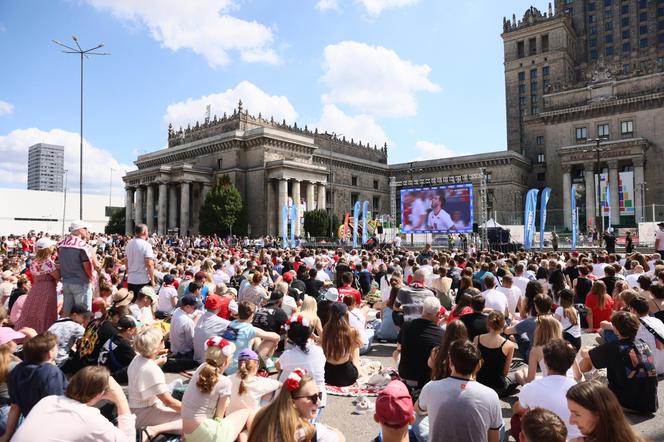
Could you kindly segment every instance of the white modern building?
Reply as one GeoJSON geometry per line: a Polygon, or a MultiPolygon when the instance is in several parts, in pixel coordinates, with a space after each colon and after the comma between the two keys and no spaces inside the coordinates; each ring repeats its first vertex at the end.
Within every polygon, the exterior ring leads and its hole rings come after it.
{"type": "Polygon", "coordinates": [[[29,147],[28,164],[28,190],[49,191],[61,192],[63,188],[64,162],[64,146],[42,143],[38,143],[29,147]]]}
{"type": "MultiPolygon", "coordinates": [[[[0,236],[11,234],[23,234],[32,231],[38,232],[42,231],[54,234],[61,234],[66,231],[70,223],[79,218],[79,193],[68,192],[66,196],[66,206],[64,192],[36,191],[20,189],[2,188],[0,192],[0,199],[3,203],[4,210],[0,214],[0,236]]],[[[83,194],[84,219],[90,226],[91,232],[103,232],[109,218],[107,208],[109,204],[109,195],[83,194]]],[[[111,207],[124,207],[124,199],[119,196],[110,198],[111,207]]]]}

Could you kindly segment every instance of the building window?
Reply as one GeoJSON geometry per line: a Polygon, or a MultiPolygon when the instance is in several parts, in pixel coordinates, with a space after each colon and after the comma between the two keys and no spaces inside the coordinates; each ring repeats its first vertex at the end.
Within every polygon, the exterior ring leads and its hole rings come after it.
{"type": "Polygon", "coordinates": [[[374,196],[373,199],[373,207],[372,211],[375,213],[377,213],[380,209],[380,197],[378,196],[374,196]]]}
{"type": "Polygon", "coordinates": [[[548,52],[549,48],[549,38],[548,34],[546,34],[541,37],[541,51],[544,52],[548,52]]]}
{"type": "Polygon", "coordinates": [[[355,193],[351,193],[351,207],[354,207],[355,203],[359,200],[359,194],[355,193]]]}
{"type": "Polygon", "coordinates": [[[217,161],[217,169],[220,170],[223,168],[223,161],[220,157],[217,161]]]}
{"type": "Polygon", "coordinates": [[[529,41],[529,56],[536,55],[537,51],[537,49],[536,38],[530,38],[529,41]]]}
{"type": "Polygon", "coordinates": [[[627,64],[623,64],[623,74],[626,75],[630,74],[631,70],[631,66],[628,62],[627,64]]]}
{"type": "Polygon", "coordinates": [[[536,81],[532,81],[534,82],[531,82],[531,94],[535,94],[537,93],[537,89],[538,85],[536,81]]]}
{"type": "Polygon", "coordinates": [[[598,34],[597,33],[597,27],[595,26],[590,26],[589,29],[589,34],[592,35],[598,34]]]}
{"type": "Polygon", "coordinates": [[[643,12],[639,14],[639,21],[644,22],[642,21],[647,21],[648,16],[647,12],[643,12]]]}
{"type": "Polygon", "coordinates": [[[647,8],[647,0],[639,0],[639,7],[640,9],[644,9],[647,8]]]}
{"type": "Polygon", "coordinates": [[[621,135],[625,136],[629,136],[633,135],[633,123],[632,119],[627,121],[622,121],[621,124],[621,135]]]}
{"type": "Polygon", "coordinates": [[[611,34],[609,34],[605,36],[605,43],[609,44],[612,43],[613,43],[613,35],[611,34]]]}
{"type": "Polygon", "coordinates": [[[593,60],[597,60],[598,56],[597,50],[595,49],[594,49],[590,51],[590,59],[593,60]]]}
{"type": "Polygon", "coordinates": [[[659,23],[658,21],[658,30],[664,30],[664,21],[660,21],[659,23]]]}
{"type": "Polygon", "coordinates": [[[596,7],[595,3],[593,2],[589,2],[587,6],[587,11],[595,11],[596,7]]]}
{"type": "Polygon", "coordinates": [[[592,47],[596,47],[597,45],[597,40],[596,38],[593,38],[589,39],[589,46],[592,47]]]}
{"type": "Polygon", "coordinates": [[[523,41],[519,41],[518,43],[517,41],[517,57],[519,58],[523,58],[525,55],[524,43],[523,41]]]}
{"type": "Polygon", "coordinates": [[[622,39],[629,39],[630,37],[630,30],[628,29],[623,31],[622,32],[622,39]]]}
{"type": "Polygon", "coordinates": [[[639,28],[639,34],[643,35],[648,33],[648,26],[646,25],[641,25],[639,28]]]}
{"type": "Polygon", "coordinates": [[[597,127],[597,134],[598,138],[609,138],[610,135],[609,130],[609,126],[608,122],[603,124],[599,124],[597,127]]]}
{"type": "Polygon", "coordinates": [[[622,48],[623,52],[630,52],[631,50],[631,44],[628,42],[624,43],[623,42],[622,48]]]}
{"type": "Polygon", "coordinates": [[[604,12],[605,19],[606,18],[611,18],[613,15],[613,10],[609,9],[606,9],[604,12]]]}
{"type": "Polygon", "coordinates": [[[536,144],[539,145],[543,145],[544,143],[544,137],[542,136],[537,136],[536,139],[536,144]]]}
{"type": "Polygon", "coordinates": [[[644,38],[640,40],[639,44],[640,48],[647,48],[648,46],[648,39],[646,38],[644,38]]]}
{"type": "Polygon", "coordinates": [[[629,4],[625,3],[621,5],[621,14],[623,14],[624,15],[629,13],[629,4]]]}
{"type": "Polygon", "coordinates": [[[658,39],[658,43],[662,44],[663,42],[664,44],[664,32],[663,34],[659,34],[657,38],[658,39]]]}
{"type": "Polygon", "coordinates": [[[378,180],[373,180],[373,187],[374,189],[378,189],[379,188],[379,184],[378,180]]]}
{"type": "Polygon", "coordinates": [[[577,128],[576,129],[576,141],[583,141],[587,140],[587,128],[585,127],[579,127],[577,128]]]}
{"type": "Polygon", "coordinates": [[[523,82],[521,81],[525,81],[525,71],[524,73],[523,71],[518,73],[518,81],[523,82]]]}
{"type": "Polygon", "coordinates": [[[605,55],[608,56],[612,56],[614,52],[613,51],[613,47],[610,46],[605,48],[605,55]]]}
{"type": "Polygon", "coordinates": [[[549,76],[550,71],[549,66],[544,66],[542,69],[542,76],[545,77],[549,76]]]}
{"type": "Polygon", "coordinates": [[[630,17],[624,17],[621,19],[621,23],[622,27],[626,27],[629,26],[630,21],[629,18],[630,17]]]}
{"type": "Polygon", "coordinates": [[[537,77],[537,69],[531,69],[530,72],[530,78],[532,79],[536,79],[537,77]]]}
{"type": "Polygon", "coordinates": [[[357,186],[358,184],[358,177],[356,176],[352,176],[351,179],[351,183],[353,186],[357,186]]]}
{"type": "Polygon", "coordinates": [[[542,153],[541,153],[537,155],[537,163],[539,163],[541,164],[545,162],[545,155],[542,153]]]}
{"type": "Polygon", "coordinates": [[[612,21],[608,21],[606,22],[605,23],[605,31],[612,31],[613,29],[613,23],[612,21]]]}
{"type": "Polygon", "coordinates": [[[519,84],[518,88],[519,94],[525,94],[526,90],[526,88],[525,84],[519,84]]]}
{"type": "Polygon", "coordinates": [[[531,112],[533,115],[538,113],[539,111],[539,107],[538,109],[539,104],[539,100],[537,95],[536,94],[532,94],[531,97],[531,112]]]}
{"type": "Polygon", "coordinates": [[[606,7],[611,6],[613,2],[611,1],[613,0],[604,0],[604,6],[606,7]]]}
{"type": "Polygon", "coordinates": [[[588,23],[591,24],[595,23],[596,21],[596,16],[594,15],[589,15],[588,18],[588,23]]]}
{"type": "Polygon", "coordinates": [[[657,17],[663,17],[664,15],[664,7],[658,7],[657,10],[657,17]]]}
{"type": "Polygon", "coordinates": [[[550,80],[546,79],[544,80],[543,81],[543,92],[546,93],[548,92],[550,85],[550,80]]]}

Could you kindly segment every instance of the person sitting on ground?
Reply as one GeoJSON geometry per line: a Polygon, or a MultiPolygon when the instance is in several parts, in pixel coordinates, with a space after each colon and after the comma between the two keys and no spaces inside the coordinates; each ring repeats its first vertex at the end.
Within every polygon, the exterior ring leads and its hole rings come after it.
{"type": "Polygon", "coordinates": [[[312,377],[303,369],[294,369],[283,384],[276,398],[268,405],[260,410],[255,417],[249,433],[248,442],[312,441],[317,442],[344,442],[345,438],[341,432],[320,423],[310,423],[316,416],[318,412],[318,405],[322,395],[312,377]]]}
{"type": "Polygon", "coordinates": [[[609,321],[613,312],[613,306],[614,302],[612,298],[607,292],[604,282],[600,281],[595,281],[592,286],[591,290],[587,295],[585,304],[588,308],[587,313],[587,320],[589,328],[594,331],[601,329],[601,321],[609,321]]]}
{"type": "Polygon", "coordinates": [[[375,333],[376,338],[383,341],[395,342],[398,335],[399,329],[395,324],[393,315],[396,298],[401,287],[401,276],[393,274],[389,281],[390,287],[390,291],[389,296],[383,305],[380,303],[375,304],[374,307],[380,309],[380,315],[381,319],[380,326],[375,333]]]}
{"type": "MultiPolygon", "coordinates": [[[[304,281],[306,288],[306,294],[312,297],[317,300],[320,298],[320,292],[323,287],[324,283],[320,280],[316,278],[317,273],[316,269],[310,269],[308,274],[309,278],[304,281]]],[[[286,272],[289,273],[290,279],[292,282],[292,275],[290,272],[286,272]]],[[[286,277],[285,273],[283,277],[286,282],[286,277]]]]}
{"type": "Polygon", "coordinates": [[[193,359],[194,353],[194,338],[195,328],[194,313],[196,312],[197,302],[195,298],[189,295],[184,295],[180,303],[180,307],[177,307],[172,313],[169,332],[170,350],[171,357],[178,360],[193,359]]]}
{"type": "Polygon", "coordinates": [[[427,362],[433,348],[439,345],[443,337],[443,331],[438,325],[441,305],[437,297],[433,296],[424,299],[421,316],[404,324],[397,339],[397,350],[401,355],[398,367],[399,375],[408,386],[422,388],[431,378],[431,371],[427,362]]]}
{"type": "Polygon", "coordinates": [[[22,361],[14,354],[17,348],[17,344],[14,340],[23,340],[26,336],[24,333],[16,331],[8,327],[0,327],[0,435],[5,433],[9,411],[11,407],[7,383],[10,372],[22,361]]]}
{"type": "Polygon", "coordinates": [[[122,317],[118,322],[117,326],[118,333],[107,340],[102,347],[99,358],[99,365],[103,365],[110,371],[111,375],[118,383],[125,384],[128,382],[127,370],[130,364],[136,355],[132,345],[132,342],[137,333],[137,324],[133,316],[128,315],[122,317]]]}
{"type": "Polygon", "coordinates": [[[495,310],[488,314],[488,324],[489,332],[475,337],[473,342],[477,347],[482,355],[483,363],[477,375],[476,380],[481,383],[493,389],[501,397],[505,396],[510,393],[513,382],[507,378],[511,365],[514,352],[516,345],[501,335],[505,328],[505,318],[502,313],[495,310]]]}
{"type": "Polygon", "coordinates": [[[231,381],[222,373],[229,364],[236,347],[233,344],[219,337],[211,337],[205,343],[206,347],[205,360],[194,373],[183,396],[181,409],[183,434],[188,442],[230,442],[235,441],[244,430],[251,426],[251,411],[247,409],[229,412],[228,407],[231,397],[231,381]]]}
{"type": "Polygon", "coordinates": [[[563,338],[574,346],[575,350],[579,351],[581,347],[581,320],[580,315],[574,306],[574,295],[571,290],[565,289],[559,293],[561,306],[557,307],[554,317],[561,322],[561,326],[563,333],[563,338]]]}
{"type": "Polygon", "coordinates": [[[479,290],[475,289],[474,290],[477,294],[472,296],[470,305],[473,311],[464,315],[459,318],[465,324],[468,334],[468,338],[472,340],[479,335],[488,333],[488,315],[484,313],[485,305],[485,299],[479,292],[479,290]]]}
{"type": "MultiPolygon", "coordinates": [[[[533,298],[533,309],[534,313],[516,324],[506,328],[505,334],[514,336],[517,343],[520,356],[525,360],[529,360],[531,348],[534,344],[536,330],[538,322],[538,318],[551,314],[552,300],[548,295],[538,294],[533,298]]],[[[535,283],[540,284],[535,281],[535,283]]]]}
{"type": "Polygon", "coordinates": [[[252,325],[257,306],[248,301],[241,301],[238,306],[238,319],[231,322],[223,333],[223,337],[235,344],[236,350],[230,365],[226,368],[225,372],[226,376],[237,372],[237,357],[242,350],[249,348],[254,349],[265,362],[265,366],[268,371],[274,370],[274,364],[271,358],[275,351],[280,340],[280,335],[276,333],[263,330],[252,325]]]}
{"type": "Polygon", "coordinates": [[[272,399],[275,392],[281,387],[281,383],[277,380],[261,376],[257,376],[259,365],[259,357],[252,349],[244,349],[238,355],[238,371],[229,377],[232,385],[231,390],[231,399],[226,413],[233,413],[234,411],[246,409],[256,411],[261,408],[263,403],[269,403],[272,399]]]}
{"type": "Polygon", "coordinates": [[[32,409],[42,398],[52,395],[63,395],[68,382],[64,374],[54,363],[58,352],[57,337],[50,332],[46,332],[35,336],[23,344],[23,361],[12,369],[7,382],[9,398],[11,405],[7,419],[7,428],[4,436],[5,440],[10,440],[16,429],[20,416],[26,417],[32,409]]]}
{"type": "Polygon", "coordinates": [[[429,440],[452,442],[481,441],[498,442],[503,420],[499,398],[495,391],[473,380],[481,364],[481,354],[471,342],[458,340],[453,343],[450,349],[450,360],[451,376],[444,379],[427,383],[422,390],[415,406],[416,413],[429,416],[429,440]]]}
{"type": "Polygon", "coordinates": [[[459,320],[455,320],[447,324],[443,337],[439,346],[434,347],[431,351],[427,364],[431,370],[431,380],[439,380],[450,376],[451,372],[449,364],[449,349],[452,343],[458,340],[468,341],[468,333],[464,324],[459,320]]]}
{"type": "Polygon", "coordinates": [[[161,433],[180,433],[182,429],[182,421],[180,417],[181,403],[172,396],[160,366],[166,362],[166,357],[162,355],[164,348],[163,335],[160,329],[152,328],[146,328],[137,335],[134,345],[137,354],[130,364],[127,370],[128,378],[128,400],[132,413],[136,415],[136,427],[142,431],[141,437],[145,436],[149,440],[161,433]]]}
{"type": "Polygon", "coordinates": [[[317,316],[320,318],[322,327],[325,327],[329,319],[330,315],[330,308],[333,303],[338,302],[339,295],[338,290],[334,287],[328,287],[323,294],[323,298],[318,302],[317,309],[317,316]]]}
{"type": "MultiPolygon", "coordinates": [[[[567,435],[572,439],[583,437],[577,427],[569,422],[569,410],[567,406],[566,391],[577,383],[565,375],[574,363],[576,355],[574,348],[567,341],[560,339],[553,339],[545,344],[543,348],[544,363],[547,368],[547,373],[541,378],[537,379],[523,387],[519,395],[519,399],[513,406],[514,417],[512,418],[511,433],[514,438],[519,440],[519,417],[526,413],[528,409],[533,409],[537,407],[548,410],[554,413],[565,422],[567,435]]],[[[520,426],[523,431],[523,418],[520,426]]]]}
{"type": "Polygon", "coordinates": [[[541,408],[534,408],[527,411],[521,420],[521,431],[518,442],[564,442],[568,440],[568,431],[562,419],[554,413],[548,410],[541,408]]]}
{"type": "Polygon", "coordinates": [[[375,405],[374,421],[380,425],[381,429],[380,435],[371,442],[407,442],[414,439],[409,430],[409,426],[415,422],[413,403],[412,398],[405,384],[397,380],[393,380],[385,388],[381,390],[376,400],[375,405]]]}
{"type": "Polygon", "coordinates": [[[636,340],[641,340],[647,344],[653,354],[654,364],[658,375],[664,374],[664,323],[655,317],[649,316],[649,304],[647,299],[642,296],[636,296],[630,303],[630,312],[634,314],[640,322],[640,326],[636,336],[636,340]]]}
{"type": "Polygon", "coordinates": [[[358,331],[362,339],[363,344],[360,350],[360,355],[365,355],[370,351],[374,338],[374,328],[367,328],[366,321],[366,316],[369,308],[366,306],[360,309],[357,305],[354,296],[346,295],[343,299],[344,304],[348,305],[348,314],[349,324],[358,331]]]}
{"type": "Polygon", "coordinates": [[[24,442],[45,441],[60,441],[83,442],[88,441],[111,442],[132,442],[136,441],[135,418],[131,413],[126,397],[121,387],[109,374],[108,370],[103,367],[88,366],[77,372],[71,379],[63,395],[49,395],[37,403],[13,436],[12,441],[24,442]],[[117,427],[101,414],[96,404],[103,400],[111,401],[117,409],[117,427]]]}
{"type": "Polygon", "coordinates": [[[492,275],[487,275],[483,277],[483,283],[486,288],[486,290],[481,293],[485,300],[485,309],[502,312],[506,319],[510,317],[509,312],[509,307],[506,295],[495,288],[496,284],[495,277],[492,275]]]}
{"type": "Polygon", "coordinates": [[[205,311],[195,324],[193,339],[193,355],[196,362],[202,362],[205,354],[205,344],[210,337],[219,336],[226,330],[230,322],[218,316],[223,301],[219,295],[212,294],[207,297],[205,304],[205,311]]]}
{"type": "Polygon", "coordinates": [[[178,300],[178,294],[176,289],[173,284],[175,279],[173,275],[167,273],[163,278],[163,283],[158,293],[157,310],[159,316],[163,317],[170,316],[174,309],[176,308],[178,300]]]}
{"type": "Polygon", "coordinates": [[[312,329],[312,338],[316,343],[320,342],[320,337],[322,334],[322,324],[320,319],[317,315],[317,304],[316,299],[308,295],[306,295],[303,300],[301,308],[298,314],[308,319],[312,329]]]}
{"type": "Polygon", "coordinates": [[[581,358],[580,367],[583,372],[603,368],[607,368],[608,387],[616,396],[621,406],[643,413],[655,413],[658,408],[657,385],[657,377],[651,350],[645,342],[636,339],[640,324],[637,317],[631,313],[622,311],[614,314],[611,321],[619,340],[615,342],[609,342],[590,349],[585,348],[580,351],[581,358]]]}
{"type": "Polygon", "coordinates": [[[338,302],[342,302],[345,296],[353,296],[355,299],[358,305],[362,303],[362,295],[360,291],[350,285],[354,282],[354,276],[352,272],[347,272],[342,275],[342,285],[338,287],[339,298],[337,300],[338,302]]]}
{"type": "Polygon", "coordinates": [[[55,362],[60,368],[66,362],[70,352],[79,339],[81,339],[85,331],[85,327],[90,317],[91,313],[86,304],[76,303],[71,308],[69,317],[62,318],[57,320],[49,327],[48,331],[56,336],[58,340],[58,353],[55,362]]]}
{"type": "Polygon", "coordinates": [[[153,307],[157,300],[157,296],[154,290],[151,286],[147,285],[140,289],[140,291],[134,298],[134,302],[128,306],[131,315],[143,326],[149,325],[154,322],[153,307]]]}
{"type": "Polygon", "coordinates": [[[435,297],[434,293],[425,287],[425,280],[426,276],[425,272],[421,270],[417,270],[413,275],[413,283],[409,286],[405,286],[400,289],[395,302],[395,306],[401,309],[404,316],[403,320],[406,322],[421,317],[424,300],[430,297],[435,297]]]}
{"type": "Polygon", "coordinates": [[[281,336],[284,332],[283,328],[289,317],[283,308],[284,296],[284,292],[274,290],[270,296],[269,301],[264,305],[257,308],[252,324],[257,327],[265,331],[275,333],[281,336]]]}
{"type": "Polygon", "coordinates": [[[637,434],[626,418],[619,402],[616,397],[607,386],[596,381],[586,381],[573,386],[566,393],[568,407],[570,414],[570,423],[578,427],[583,436],[585,441],[647,442],[646,439],[637,434]]]}
{"type": "Polygon", "coordinates": [[[326,359],[325,368],[325,380],[327,384],[341,387],[353,385],[359,376],[360,359],[359,350],[362,345],[362,339],[358,332],[350,326],[347,317],[348,308],[345,304],[338,302],[332,304],[330,308],[330,319],[324,327],[321,344],[326,359]]]}

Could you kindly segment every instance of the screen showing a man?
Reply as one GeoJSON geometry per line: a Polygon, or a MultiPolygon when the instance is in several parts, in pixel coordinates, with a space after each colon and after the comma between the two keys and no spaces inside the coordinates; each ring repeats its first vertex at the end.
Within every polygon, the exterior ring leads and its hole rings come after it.
{"type": "Polygon", "coordinates": [[[401,189],[402,233],[467,233],[472,231],[473,218],[472,203],[472,184],[459,184],[453,185],[424,188],[401,189]]]}

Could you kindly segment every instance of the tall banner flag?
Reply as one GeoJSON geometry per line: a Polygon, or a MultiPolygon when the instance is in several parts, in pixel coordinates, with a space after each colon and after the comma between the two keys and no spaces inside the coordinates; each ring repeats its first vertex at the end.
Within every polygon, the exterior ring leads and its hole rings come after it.
{"type": "Polygon", "coordinates": [[[611,226],[611,211],[612,209],[610,201],[610,187],[611,186],[607,185],[606,190],[606,204],[608,211],[608,226],[606,227],[610,228],[611,226]]]}
{"type": "Polygon", "coordinates": [[[551,192],[551,188],[545,187],[542,191],[540,205],[540,250],[542,250],[544,246],[545,227],[546,221],[546,215],[547,207],[551,192]]]}
{"type": "Polygon", "coordinates": [[[295,235],[296,227],[299,223],[298,210],[298,206],[299,205],[295,204],[290,208],[291,212],[291,216],[290,237],[290,243],[291,247],[295,248],[295,235]]]}
{"type": "Polygon", "coordinates": [[[537,202],[538,189],[530,189],[526,196],[524,219],[524,248],[527,250],[531,250],[535,227],[536,208],[537,202]]]}
{"type": "Polygon", "coordinates": [[[360,208],[361,206],[359,201],[357,201],[354,206],[353,221],[354,221],[353,226],[353,246],[354,248],[358,247],[358,232],[359,216],[360,208]]]}
{"type": "Polygon", "coordinates": [[[282,243],[284,248],[288,248],[288,222],[289,208],[286,204],[282,208],[282,243]]]}
{"type": "Polygon", "coordinates": [[[578,233],[578,221],[576,203],[576,184],[573,184],[571,188],[571,217],[572,237],[571,250],[576,250],[577,239],[578,233]]]}
{"type": "Polygon", "coordinates": [[[367,222],[368,208],[369,204],[368,200],[365,200],[362,206],[362,244],[366,244],[368,240],[367,222]]]}

